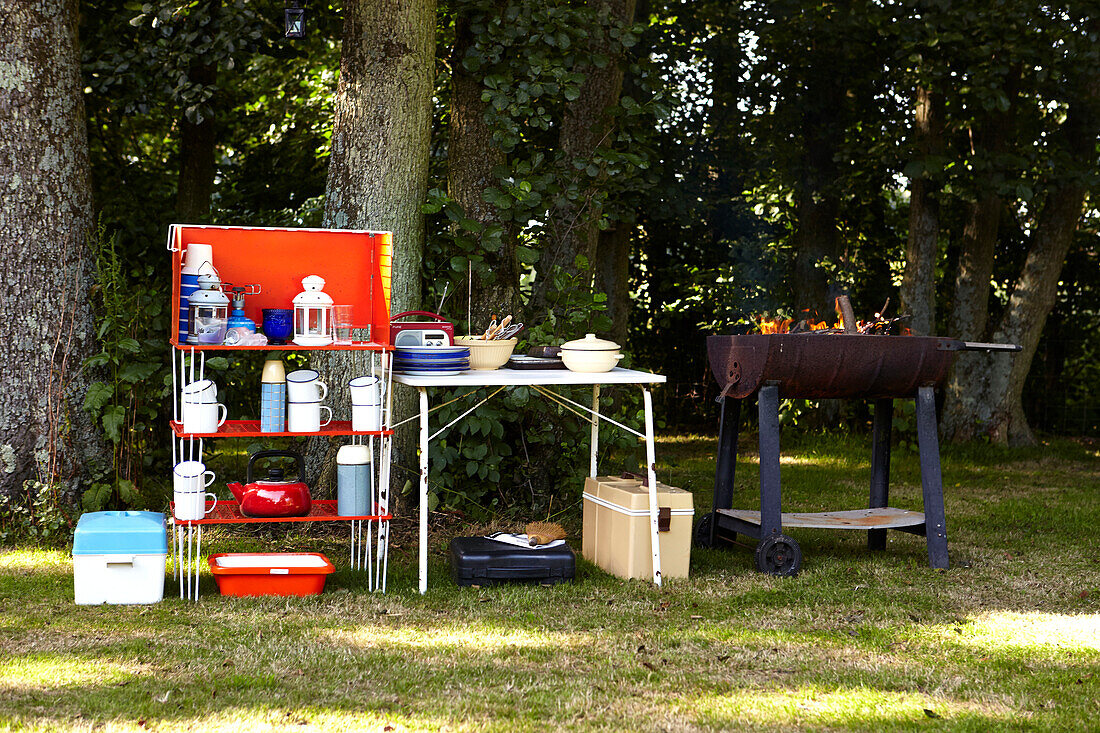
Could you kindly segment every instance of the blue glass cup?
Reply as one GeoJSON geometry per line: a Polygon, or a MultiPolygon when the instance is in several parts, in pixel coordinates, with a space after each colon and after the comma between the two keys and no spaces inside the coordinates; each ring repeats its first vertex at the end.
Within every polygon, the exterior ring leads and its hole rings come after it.
{"type": "Polygon", "coordinates": [[[271,345],[284,345],[293,333],[293,309],[279,308],[263,308],[262,312],[263,316],[262,328],[271,345]]]}

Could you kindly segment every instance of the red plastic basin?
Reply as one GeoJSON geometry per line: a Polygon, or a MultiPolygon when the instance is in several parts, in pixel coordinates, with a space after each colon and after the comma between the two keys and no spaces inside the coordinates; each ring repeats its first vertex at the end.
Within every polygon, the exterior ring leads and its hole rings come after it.
{"type": "Polygon", "coordinates": [[[323,591],[327,575],[334,571],[334,565],[322,553],[219,553],[208,556],[208,562],[222,595],[233,596],[303,596],[319,594],[323,591]]]}

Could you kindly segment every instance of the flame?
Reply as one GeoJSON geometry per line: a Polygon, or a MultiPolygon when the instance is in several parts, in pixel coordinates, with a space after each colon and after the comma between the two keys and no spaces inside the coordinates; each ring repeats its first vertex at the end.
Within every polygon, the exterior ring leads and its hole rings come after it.
{"type": "Polygon", "coordinates": [[[761,334],[769,334],[788,333],[792,319],[773,319],[767,320],[762,317],[758,318],[758,326],[761,334]]]}
{"type": "Polygon", "coordinates": [[[820,330],[824,330],[828,328],[828,324],[824,321],[817,322],[809,321],[808,324],[810,330],[813,331],[820,330]]]}

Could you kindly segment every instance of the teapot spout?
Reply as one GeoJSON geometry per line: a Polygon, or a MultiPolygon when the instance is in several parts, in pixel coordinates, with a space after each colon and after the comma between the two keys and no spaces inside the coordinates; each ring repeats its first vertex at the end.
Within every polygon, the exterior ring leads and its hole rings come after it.
{"type": "Polygon", "coordinates": [[[244,492],[244,488],[239,482],[229,482],[226,484],[237,502],[243,502],[244,492]]]}

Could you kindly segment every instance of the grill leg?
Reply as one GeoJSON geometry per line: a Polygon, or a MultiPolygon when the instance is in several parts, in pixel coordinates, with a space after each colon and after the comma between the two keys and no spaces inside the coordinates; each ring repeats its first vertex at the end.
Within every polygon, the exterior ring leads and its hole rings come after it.
{"type": "Polygon", "coordinates": [[[945,513],[943,497],[934,394],[932,387],[925,386],[919,388],[916,400],[916,413],[927,546],[930,568],[948,569],[948,557],[945,513]]]}
{"type": "Polygon", "coordinates": [[[760,482],[761,540],[781,534],[780,447],[778,386],[774,385],[766,385],[760,388],[758,395],[760,482]]]}
{"type": "MultiPolygon", "coordinates": [[[[893,409],[893,399],[875,399],[874,406],[873,427],[869,508],[880,508],[888,506],[889,496],[890,451],[893,409]]],[[[887,529],[873,529],[868,531],[868,550],[885,550],[887,529]]]]}
{"type": "Polygon", "coordinates": [[[718,523],[717,509],[732,509],[733,493],[734,489],[741,400],[727,397],[722,400],[715,483],[712,507],[714,512],[710,525],[710,546],[715,547],[717,540],[718,523]]]}

